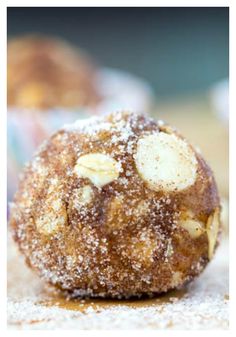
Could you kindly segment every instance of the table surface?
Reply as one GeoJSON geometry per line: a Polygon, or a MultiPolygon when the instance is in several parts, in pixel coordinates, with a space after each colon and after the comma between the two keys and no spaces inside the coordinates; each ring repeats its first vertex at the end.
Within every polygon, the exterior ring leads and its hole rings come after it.
{"type": "Polygon", "coordinates": [[[228,329],[229,292],[228,285],[228,242],[225,238],[213,259],[201,276],[184,289],[171,292],[169,294],[150,299],[117,301],[107,300],[66,300],[49,288],[30,270],[26,267],[11,239],[9,237],[8,266],[8,329],[79,329],[83,330],[96,329],[182,329],[186,330],[197,329],[228,329]]]}

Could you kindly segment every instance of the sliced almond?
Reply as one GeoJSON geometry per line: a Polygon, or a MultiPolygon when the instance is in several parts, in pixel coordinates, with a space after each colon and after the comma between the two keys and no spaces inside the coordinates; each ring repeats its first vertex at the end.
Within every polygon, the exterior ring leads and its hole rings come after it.
{"type": "Polygon", "coordinates": [[[117,161],[110,156],[105,154],[97,153],[91,153],[82,156],[78,159],[75,167],[75,171],[78,176],[83,178],[87,178],[97,187],[102,187],[118,178],[120,169],[117,161]]]}
{"type": "Polygon", "coordinates": [[[178,190],[182,190],[187,188],[194,184],[197,174],[197,161],[194,153],[187,143],[173,134],[167,134],[163,132],[145,136],[138,141],[137,148],[137,152],[135,157],[135,161],[138,172],[144,181],[145,180],[151,189],[156,190],[174,191],[178,190]]]}
{"type": "Polygon", "coordinates": [[[139,237],[133,237],[130,243],[130,254],[132,258],[133,259],[143,264],[150,265],[154,260],[153,261],[153,256],[154,252],[158,247],[157,239],[155,237],[150,231],[146,230],[146,232],[143,228],[143,230],[139,237]]]}
{"type": "Polygon", "coordinates": [[[173,273],[171,281],[171,287],[173,287],[173,288],[178,286],[178,285],[182,283],[183,277],[183,276],[182,272],[177,271],[173,272],[173,273]]]}
{"type": "Polygon", "coordinates": [[[184,220],[181,220],[179,223],[181,227],[188,231],[189,235],[194,239],[199,237],[199,236],[205,232],[204,225],[204,224],[200,222],[193,219],[188,219],[184,220]]]}
{"type": "Polygon", "coordinates": [[[88,204],[93,200],[94,194],[92,187],[90,185],[86,185],[82,187],[78,189],[77,189],[73,192],[72,201],[72,207],[76,208],[78,210],[82,209],[80,208],[88,204]]]}
{"type": "Polygon", "coordinates": [[[55,207],[55,209],[50,209],[49,211],[45,210],[42,215],[39,216],[35,221],[37,229],[40,233],[47,235],[51,235],[56,233],[60,228],[64,227],[67,222],[67,214],[66,209],[62,202],[59,200],[55,201],[54,202],[53,207],[55,207]]]}
{"type": "Polygon", "coordinates": [[[37,230],[41,233],[45,235],[51,235],[56,233],[67,224],[67,211],[64,203],[61,197],[63,186],[57,178],[51,180],[47,195],[44,201],[35,218],[35,222],[37,230]]]}
{"type": "Polygon", "coordinates": [[[214,213],[209,216],[207,223],[207,227],[208,245],[208,256],[210,260],[213,256],[217,239],[218,234],[219,230],[220,222],[220,211],[218,207],[214,212],[214,213]]]}
{"type": "Polygon", "coordinates": [[[125,212],[124,204],[124,200],[123,196],[118,196],[113,198],[108,206],[107,215],[107,224],[109,229],[112,230],[118,230],[123,228],[127,225],[125,221],[124,220],[124,210],[125,212]]]}

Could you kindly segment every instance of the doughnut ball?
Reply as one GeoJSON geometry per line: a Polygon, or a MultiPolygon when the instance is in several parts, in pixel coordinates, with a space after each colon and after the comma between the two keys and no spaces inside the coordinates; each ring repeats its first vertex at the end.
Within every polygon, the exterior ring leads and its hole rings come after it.
{"type": "Polygon", "coordinates": [[[77,122],[66,126],[54,134],[48,141],[43,144],[31,162],[26,167],[12,205],[10,222],[14,237],[28,264],[45,280],[73,296],[91,296],[123,298],[161,293],[181,286],[198,276],[212,258],[217,245],[220,226],[220,202],[215,181],[212,172],[200,154],[173,128],[161,121],[156,121],[145,116],[127,112],[118,112],[106,116],[77,122]]]}
{"type": "Polygon", "coordinates": [[[13,106],[23,108],[32,108],[42,110],[57,107],[69,107],[69,108],[85,106],[93,106],[99,101],[99,97],[95,83],[96,77],[96,70],[91,60],[80,51],[63,41],[53,38],[47,38],[47,37],[32,35],[11,40],[8,44],[8,56],[7,61],[8,83],[7,91],[8,101],[8,106],[13,106]]]}

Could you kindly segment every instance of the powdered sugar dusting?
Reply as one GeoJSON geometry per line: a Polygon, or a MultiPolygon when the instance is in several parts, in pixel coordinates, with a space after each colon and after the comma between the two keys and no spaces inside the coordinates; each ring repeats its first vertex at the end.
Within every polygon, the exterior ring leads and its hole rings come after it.
{"type": "Polygon", "coordinates": [[[13,329],[82,329],[86,330],[95,329],[196,329],[228,329],[228,264],[227,251],[228,243],[226,240],[217,252],[216,257],[197,281],[188,286],[184,295],[179,297],[174,292],[172,296],[169,296],[167,301],[152,301],[148,300],[140,305],[138,300],[130,305],[125,302],[109,302],[105,305],[93,304],[85,305],[85,299],[77,303],[78,309],[62,309],[56,301],[51,305],[43,304],[50,301],[50,296],[43,291],[43,286],[41,282],[24,264],[17,252],[13,242],[9,238],[8,267],[8,328],[13,329]]]}

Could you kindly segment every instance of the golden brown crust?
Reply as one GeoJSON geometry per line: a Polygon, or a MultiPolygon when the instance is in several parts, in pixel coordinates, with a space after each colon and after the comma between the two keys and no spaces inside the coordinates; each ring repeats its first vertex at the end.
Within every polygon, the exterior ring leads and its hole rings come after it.
{"type": "MultiPolygon", "coordinates": [[[[158,134],[166,131],[156,122],[141,115],[123,112],[114,114],[83,124],[79,121],[73,126],[67,127],[57,132],[41,148],[33,160],[26,168],[12,207],[10,222],[14,236],[29,265],[48,281],[60,288],[78,295],[126,297],[144,294],[160,293],[183,285],[201,272],[209,261],[209,240],[206,227],[209,217],[219,209],[219,198],[215,182],[211,171],[201,156],[191,147],[197,161],[197,172],[195,182],[189,187],[179,191],[152,190],[138,173],[135,162],[138,140],[147,134],[158,134]],[[96,166],[92,171],[86,167],[87,177],[78,174],[76,165],[81,155],[99,153],[113,158],[119,165],[119,177],[104,185],[97,187],[94,177],[96,166]],[[187,226],[199,223],[200,232],[192,235],[194,229],[187,226]],[[181,227],[181,221],[190,220],[181,227]]],[[[181,137],[174,131],[171,131],[177,138],[181,137]]],[[[95,164],[90,160],[89,165],[95,164]]]]}
{"type": "Polygon", "coordinates": [[[18,107],[29,108],[46,109],[56,107],[69,107],[94,106],[99,100],[99,95],[95,84],[96,76],[96,70],[91,60],[80,51],[66,43],[57,39],[43,37],[33,35],[11,40],[8,44],[8,105],[18,107]]]}

